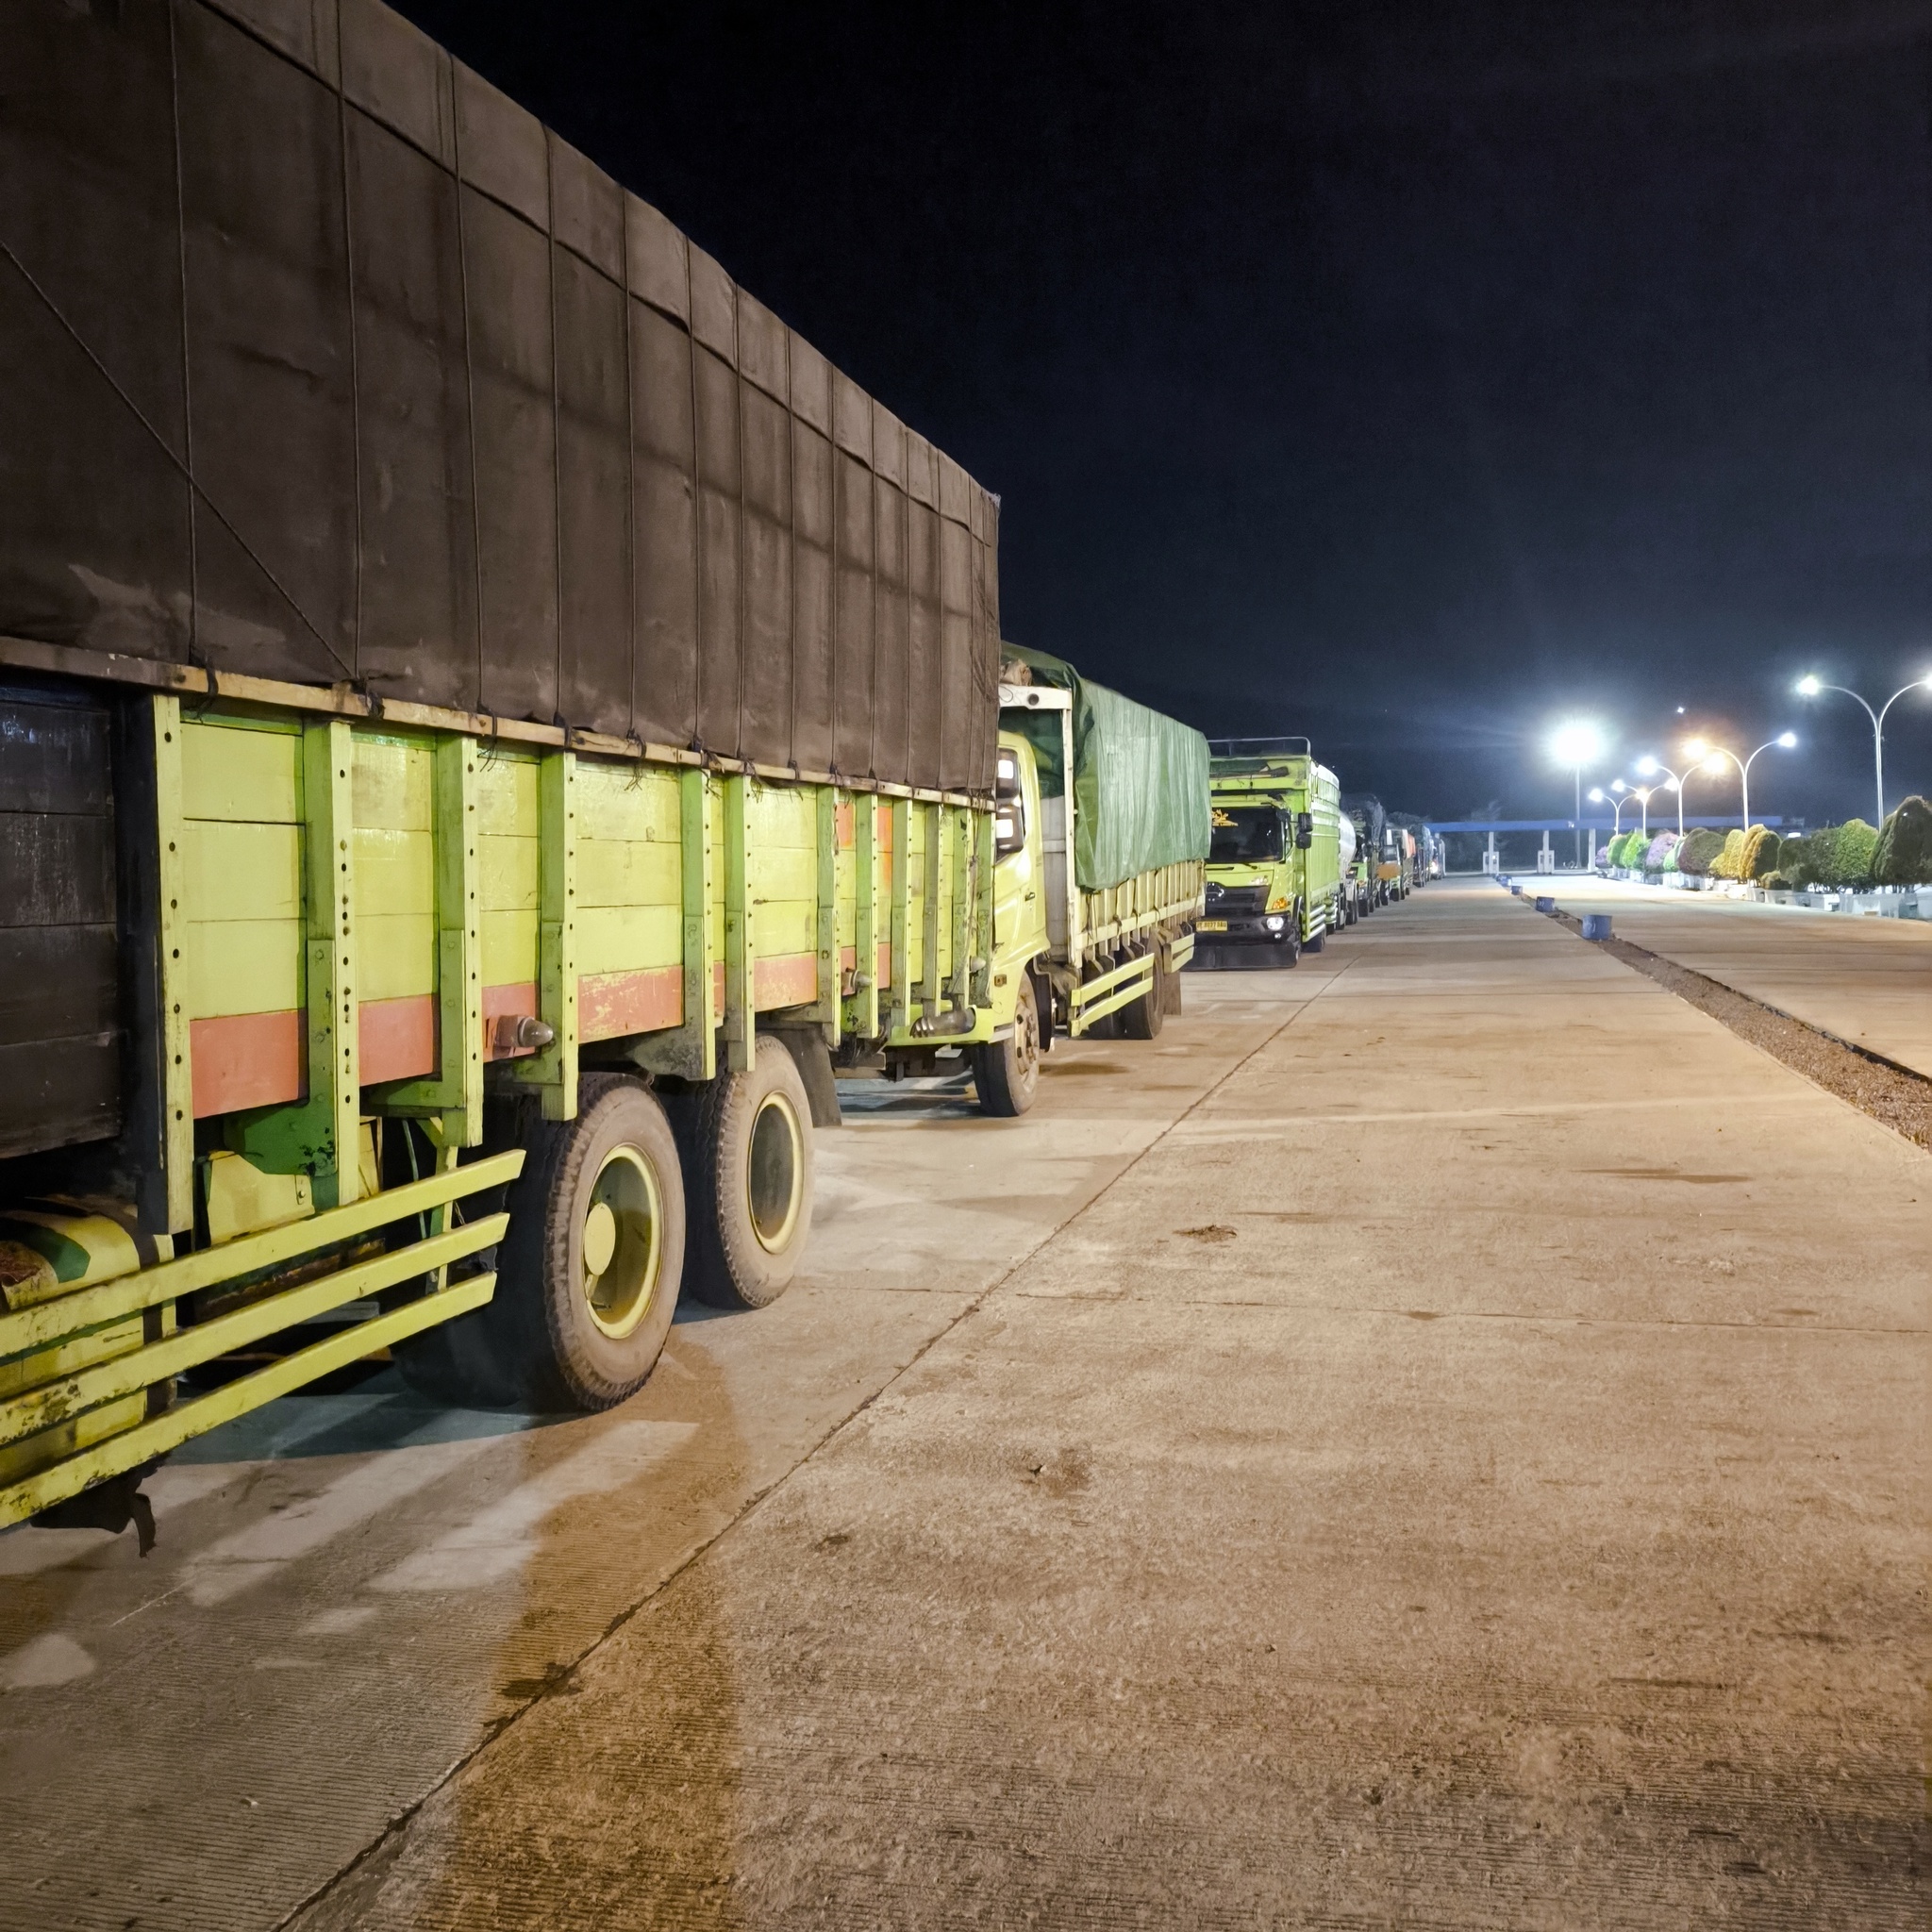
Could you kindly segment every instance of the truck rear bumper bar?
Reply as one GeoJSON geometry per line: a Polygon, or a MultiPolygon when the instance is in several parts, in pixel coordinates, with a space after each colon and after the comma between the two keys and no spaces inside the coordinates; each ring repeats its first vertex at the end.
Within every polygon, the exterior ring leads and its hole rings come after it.
{"type": "Polygon", "coordinates": [[[445,1171],[321,1214],[10,1309],[0,1318],[0,1528],[25,1520],[105,1479],[135,1471],[200,1434],[354,1361],[491,1300],[496,1276],[488,1270],[451,1281],[451,1265],[476,1257],[501,1240],[508,1219],[501,1212],[460,1221],[458,1200],[515,1179],[525,1158],[519,1148],[445,1171]],[[337,1327],[325,1337],[184,1403],[173,1400],[174,1376],[414,1279],[425,1284],[417,1298],[337,1327]],[[292,1277],[210,1319],[178,1326],[175,1316],[197,1296],[284,1271],[292,1277]],[[353,1245],[417,1216],[419,1240],[352,1261],[353,1245]],[[303,1265],[334,1257],[338,1264],[316,1275],[303,1265]]]}

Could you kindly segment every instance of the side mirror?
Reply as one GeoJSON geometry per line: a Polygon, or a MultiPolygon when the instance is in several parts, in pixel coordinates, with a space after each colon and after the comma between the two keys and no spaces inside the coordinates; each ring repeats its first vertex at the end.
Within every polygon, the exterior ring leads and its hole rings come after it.
{"type": "Polygon", "coordinates": [[[1313,819],[1310,813],[1305,811],[1295,814],[1295,831],[1294,841],[1297,849],[1308,849],[1312,842],[1313,819]]]}

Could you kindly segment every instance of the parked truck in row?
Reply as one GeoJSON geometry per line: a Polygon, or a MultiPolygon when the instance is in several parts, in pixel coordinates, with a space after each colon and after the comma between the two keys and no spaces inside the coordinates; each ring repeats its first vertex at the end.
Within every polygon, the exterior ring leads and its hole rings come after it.
{"type": "Polygon", "coordinates": [[[0,1522],[143,1523],[141,1475],[188,1438],[383,1350],[418,1387],[467,1402],[608,1407],[650,1374],[681,1293],[758,1308],[793,1278],[812,1223],[812,1124],[837,1119],[837,1065],[920,1070],[944,1042],[969,1051],[989,1110],[1020,1112],[1056,1032],[1158,1028],[1199,911],[1209,833],[1205,742],[1037,656],[1002,681],[995,498],[845,378],[667,222],[375,0],[328,18],[301,0],[136,0],[110,9],[25,0],[0,12],[16,190],[0,207],[0,324],[16,353],[0,406],[0,1522]]]}
{"type": "Polygon", "coordinates": [[[1305,739],[1219,741],[1212,745],[1209,788],[1213,810],[1213,843],[1208,869],[1204,916],[1198,924],[1196,960],[1204,966],[1292,966],[1303,953],[1322,951],[1328,936],[1360,915],[1353,879],[1355,828],[1341,811],[1340,783],[1334,773],[1314,759],[1305,739]]]}

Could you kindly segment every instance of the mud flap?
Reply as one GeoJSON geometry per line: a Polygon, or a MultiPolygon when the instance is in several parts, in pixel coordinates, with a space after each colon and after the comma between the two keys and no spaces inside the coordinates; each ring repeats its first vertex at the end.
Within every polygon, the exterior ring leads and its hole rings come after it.
{"type": "Polygon", "coordinates": [[[842,1125],[842,1116],[829,1051],[822,1032],[815,1027],[765,1027],[759,1028],[778,1039],[790,1053],[797,1068],[809,1104],[811,1124],[815,1127],[842,1125]]]}

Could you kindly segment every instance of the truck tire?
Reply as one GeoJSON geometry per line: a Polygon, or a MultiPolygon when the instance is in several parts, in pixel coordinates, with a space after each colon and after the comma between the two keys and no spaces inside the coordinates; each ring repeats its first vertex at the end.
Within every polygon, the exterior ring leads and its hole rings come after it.
{"type": "Polygon", "coordinates": [[[684,1162],[691,1223],[690,1286],[698,1298],[715,1307],[738,1309],[764,1308],[791,1286],[808,1235],[813,1200],[813,1150],[808,1096],[792,1057],[779,1041],[766,1034],[758,1040],[753,1067],[743,1074],[725,1074],[678,1099],[672,1115],[684,1162]]]}
{"type": "Polygon", "coordinates": [[[1151,1041],[1161,1032],[1165,1015],[1165,991],[1158,952],[1155,956],[1153,974],[1146,993],[1119,1009],[1122,1035],[1129,1040],[1151,1041]]]}
{"type": "Polygon", "coordinates": [[[1303,953],[1313,954],[1322,952],[1324,948],[1326,932],[1319,932],[1308,936],[1302,941],[1301,949],[1303,953]]]}
{"type": "Polygon", "coordinates": [[[974,1047],[974,1075],[980,1111],[993,1118],[1016,1118],[1031,1108],[1037,1094],[1041,1056],[1038,1008],[1031,973],[1023,974],[1011,1035],[1008,1039],[974,1047]]]}
{"type": "Polygon", "coordinates": [[[685,1202],[677,1150],[662,1108],[643,1082],[625,1075],[584,1074],[577,1117],[560,1124],[526,1117],[525,1169],[507,1195],[510,1223],[498,1255],[498,1282],[492,1301],[473,1314],[431,1330],[397,1351],[398,1366],[410,1385],[435,1397],[486,1407],[529,1406],[543,1410],[596,1410],[621,1403],[644,1384],[658,1358],[678,1301],[685,1250],[685,1202]]]}

